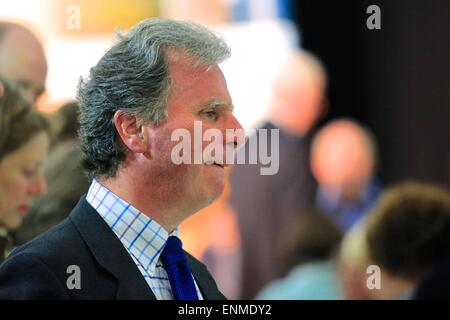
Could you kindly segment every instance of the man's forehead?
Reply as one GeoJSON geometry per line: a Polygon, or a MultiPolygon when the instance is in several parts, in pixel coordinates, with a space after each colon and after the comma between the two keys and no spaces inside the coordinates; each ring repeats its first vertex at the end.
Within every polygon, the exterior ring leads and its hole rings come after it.
{"type": "Polygon", "coordinates": [[[165,56],[168,64],[171,87],[170,100],[175,99],[175,100],[184,99],[183,105],[190,105],[194,110],[198,110],[206,108],[223,108],[232,109],[232,103],[223,73],[220,69],[217,64],[213,64],[199,63],[197,59],[192,55],[184,51],[173,49],[168,49],[165,56]]]}
{"type": "Polygon", "coordinates": [[[210,88],[210,89],[214,87],[214,91],[219,85],[220,89],[227,87],[225,78],[220,68],[216,65],[205,65],[207,64],[193,66],[192,63],[185,60],[179,60],[169,64],[169,75],[172,93],[179,90],[186,92],[186,90],[197,90],[199,86],[203,86],[203,89],[210,88]]]}
{"type": "Polygon", "coordinates": [[[180,48],[165,48],[164,50],[163,48],[164,54],[164,56],[169,65],[173,64],[191,66],[191,68],[197,59],[196,60],[195,56],[187,51],[180,48]]]}
{"type": "Polygon", "coordinates": [[[221,71],[217,64],[213,62],[208,63],[204,61],[200,58],[188,52],[181,49],[165,49],[165,58],[168,65],[169,73],[173,76],[184,73],[189,73],[194,76],[213,69],[221,71]]]}

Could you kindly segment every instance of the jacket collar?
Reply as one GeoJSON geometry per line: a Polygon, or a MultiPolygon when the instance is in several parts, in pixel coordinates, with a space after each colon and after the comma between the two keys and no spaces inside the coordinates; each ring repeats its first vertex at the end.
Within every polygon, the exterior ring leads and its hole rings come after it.
{"type": "Polygon", "coordinates": [[[100,265],[118,279],[117,299],[155,300],[156,298],[148,286],[134,262],[128,254],[120,241],[106,223],[86,200],[83,196],[69,217],[77,229],[95,258],[100,265]]]}
{"type": "MultiPolygon", "coordinates": [[[[155,296],[132,259],[120,241],[104,220],[102,219],[92,206],[86,200],[84,195],[78,203],[70,215],[69,218],[74,224],[98,263],[106,270],[112,274],[118,281],[117,299],[148,300],[156,300],[155,296]]],[[[198,285],[204,299],[215,299],[217,288],[214,288],[212,281],[208,276],[208,272],[204,266],[194,258],[190,254],[186,253],[189,265],[192,273],[198,285]]]]}
{"type": "Polygon", "coordinates": [[[189,267],[195,279],[200,290],[204,300],[214,300],[223,299],[226,297],[221,296],[213,278],[209,274],[205,266],[185,251],[187,258],[189,267]]]}

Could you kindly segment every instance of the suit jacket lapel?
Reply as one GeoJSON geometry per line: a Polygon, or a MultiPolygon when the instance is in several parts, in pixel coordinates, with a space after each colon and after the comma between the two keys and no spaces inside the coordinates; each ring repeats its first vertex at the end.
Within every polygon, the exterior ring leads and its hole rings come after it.
{"type": "Polygon", "coordinates": [[[70,215],[70,218],[80,233],[95,258],[101,266],[117,278],[118,282],[117,299],[122,299],[155,300],[156,298],[142,275],[132,259],[120,241],[111,229],[90,204],[86,201],[84,195],[70,215]]]}

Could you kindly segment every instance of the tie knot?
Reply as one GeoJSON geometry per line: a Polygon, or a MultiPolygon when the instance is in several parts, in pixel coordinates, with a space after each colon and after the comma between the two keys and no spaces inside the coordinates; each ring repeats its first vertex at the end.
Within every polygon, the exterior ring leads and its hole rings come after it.
{"type": "Polygon", "coordinates": [[[180,239],[174,236],[170,236],[167,241],[161,255],[161,259],[167,272],[173,295],[175,300],[198,300],[198,296],[194,280],[189,268],[186,256],[182,248],[182,243],[180,239]]]}
{"type": "Polygon", "coordinates": [[[184,252],[182,249],[182,243],[180,239],[174,236],[170,236],[166,242],[165,246],[161,254],[161,258],[164,265],[166,266],[186,260],[186,257],[184,252]]]}

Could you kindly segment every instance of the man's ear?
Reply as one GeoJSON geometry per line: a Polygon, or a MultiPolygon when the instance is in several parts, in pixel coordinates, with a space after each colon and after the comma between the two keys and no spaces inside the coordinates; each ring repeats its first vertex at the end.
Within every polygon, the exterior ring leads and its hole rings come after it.
{"type": "Polygon", "coordinates": [[[148,137],[143,125],[136,116],[129,114],[121,110],[119,110],[114,113],[113,121],[116,129],[122,141],[127,148],[136,153],[145,153],[149,150],[148,137]]]}

